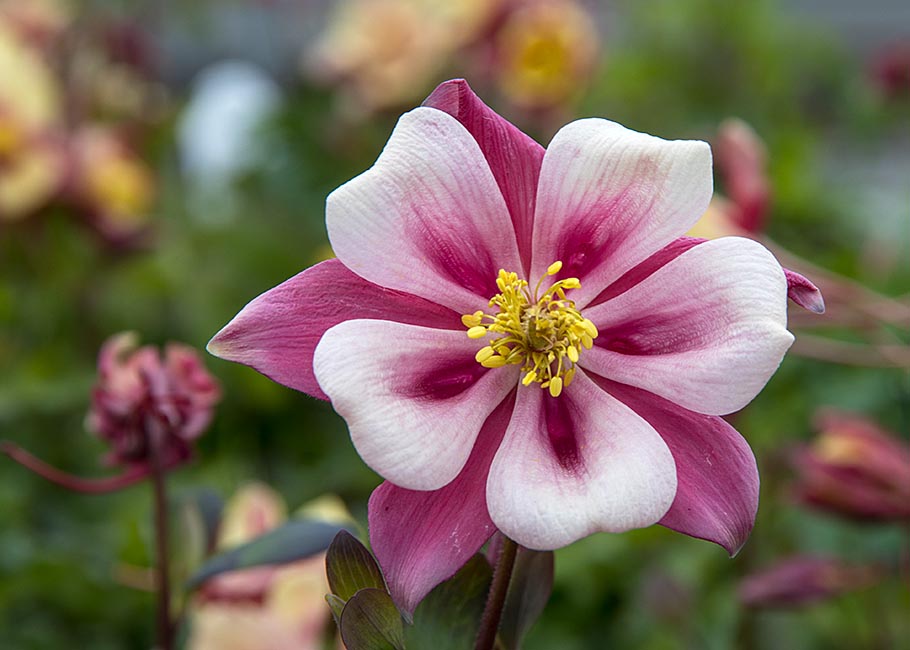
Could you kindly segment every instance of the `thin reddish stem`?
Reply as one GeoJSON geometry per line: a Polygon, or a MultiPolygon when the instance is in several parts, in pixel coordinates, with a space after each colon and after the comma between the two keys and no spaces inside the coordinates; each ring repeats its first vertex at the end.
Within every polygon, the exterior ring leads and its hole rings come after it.
{"type": "Polygon", "coordinates": [[[144,480],[150,475],[150,469],[143,467],[130,468],[121,474],[109,477],[99,478],[85,478],[76,476],[58,469],[41,460],[17,445],[9,441],[0,441],[0,452],[34,473],[51,482],[70,490],[86,494],[104,494],[116,491],[135,484],[144,480]]]}

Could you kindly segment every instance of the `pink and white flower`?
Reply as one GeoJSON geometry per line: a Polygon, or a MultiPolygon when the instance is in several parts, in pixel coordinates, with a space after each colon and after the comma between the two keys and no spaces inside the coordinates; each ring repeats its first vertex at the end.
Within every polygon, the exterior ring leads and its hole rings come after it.
{"type": "Polygon", "coordinates": [[[410,612],[431,588],[454,573],[498,529],[525,547],[551,550],[598,531],[620,532],[657,523],[736,551],[749,535],[757,507],[759,474],[747,443],[721,416],[746,406],[775,372],[793,338],[786,328],[787,276],[772,255],[758,243],[741,237],[707,241],[682,237],[706,209],[712,195],[711,151],[704,142],[662,140],[602,119],[581,119],[560,129],[546,150],[482,103],[462,80],[443,83],[422,105],[401,118],[374,167],[332,192],[327,201],[327,231],[338,258],[316,265],[250,302],[208,345],[213,354],[251,366],[277,381],[331,403],[348,423],[354,445],[367,464],[387,480],[370,497],[371,542],[398,605],[410,612]]]}

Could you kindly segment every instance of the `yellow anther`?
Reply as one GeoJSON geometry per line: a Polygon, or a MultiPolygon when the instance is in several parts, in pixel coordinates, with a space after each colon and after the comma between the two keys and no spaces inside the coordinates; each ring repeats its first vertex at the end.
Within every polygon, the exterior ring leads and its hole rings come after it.
{"type": "Polygon", "coordinates": [[[566,353],[569,359],[573,363],[577,363],[579,358],[579,354],[578,349],[573,345],[571,345],[567,348],[566,353]]]}
{"type": "Polygon", "coordinates": [[[575,289],[580,288],[581,284],[579,278],[572,277],[560,281],[561,287],[565,289],[575,289]]]}
{"type": "Polygon", "coordinates": [[[467,332],[467,336],[472,339],[479,339],[485,337],[487,334],[487,328],[483,326],[471,326],[467,332]]]}
{"type": "Polygon", "coordinates": [[[572,382],[574,378],[576,372],[575,367],[571,367],[565,374],[563,382],[564,383],[564,387],[568,387],[572,382]]]}
{"type": "Polygon", "coordinates": [[[563,386],[563,381],[561,377],[558,376],[551,379],[549,386],[549,392],[552,397],[557,397],[561,394],[563,386]]]}
{"type": "Polygon", "coordinates": [[[498,368],[507,365],[506,359],[504,357],[496,355],[497,356],[491,356],[484,360],[481,365],[487,368],[498,368]]]}
{"type": "Polygon", "coordinates": [[[478,310],[472,314],[462,315],[461,320],[465,327],[470,328],[478,326],[482,323],[483,312],[478,310]]]}
{"type": "Polygon", "coordinates": [[[557,261],[548,266],[547,271],[547,275],[552,276],[556,274],[561,270],[563,265],[561,261],[557,261]]]}
{"type": "Polygon", "coordinates": [[[536,372],[532,371],[528,372],[522,380],[522,384],[525,386],[528,386],[536,380],[537,376],[536,372]]]}
{"type": "Polygon", "coordinates": [[[585,331],[592,339],[598,337],[598,331],[596,327],[593,322],[587,319],[584,319],[579,322],[581,326],[585,331]]]}
{"type": "Polygon", "coordinates": [[[496,354],[491,346],[487,346],[482,348],[476,353],[475,358],[478,363],[483,363],[487,359],[496,354]]]}

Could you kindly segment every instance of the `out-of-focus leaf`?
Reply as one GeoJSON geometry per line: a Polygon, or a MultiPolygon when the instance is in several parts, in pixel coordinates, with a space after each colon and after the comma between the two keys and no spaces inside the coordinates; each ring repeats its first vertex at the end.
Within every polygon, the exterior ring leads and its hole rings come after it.
{"type": "Polygon", "coordinates": [[[209,488],[204,487],[193,491],[185,499],[186,504],[198,518],[204,533],[204,542],[206,550],[210,552],[214,550],[216,545],[218,532],[224,507],[224,501],[220,494],[209,488]]]}
{"type": "Polygon", "coordinates": [[[519,650],[524,637],[541,614],[551,594],[554,576],[554,555],[552,551],[536,551],[519,547],[503,610],[499,633],[499,638],[506,650],[519,650]]]}
{"type": "Polygon", "coordinates": [[[307,558],[325,550],[342,527],[336,524],[319,521],[301,519],[290,521],[281,526],[270,531],[250,542],[232,549],[214,557],[204,564],[188,583],[188,588],[196,588],[211,577],[229,571],[267,565],[279,565],[307,558]]]}
{"type": "Polygon", "coordinates": [[[489,563],[480,553],[473,557],[452,578],[436,587],[418,606],[414,615],[414,625],[406,628],[406,638],[410,648],[440,650],[468,650],[473,647],[492,578],[492,570],[489,563]]]}
{"type": "Polygon", "coordinates": [[[404,650],[404,624],[399,611],[388,594],[382,589],[362,589],[352,596],[344,607],[339,626],[343,641],[348,650],[404,650]]]}
{"type": "Polygon", "coordinates": [[[346,530],[340,530],[329,547],[326,557],[326,574],[331,592],[345,602],[360,590],[372,588],[387,591],[381,570],[371,554],[362,543],[346,530]]]}

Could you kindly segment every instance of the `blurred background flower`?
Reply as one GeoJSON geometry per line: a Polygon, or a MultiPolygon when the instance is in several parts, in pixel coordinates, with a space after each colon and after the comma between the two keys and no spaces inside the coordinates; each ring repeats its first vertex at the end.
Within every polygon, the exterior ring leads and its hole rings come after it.
{"type": "Polygon", "coordinates": [[[0,88],[0,221],[23,218],[45,204],[60,188],[65,169],[62,146],[59,139],[62,116],[60,91],[42,52],[27,41],[13,26],[4,14],[0,13],[0,88]]]}
{"type": "Polygon", "coordinates": [[[793,460],[799,476],[796,491],[797,498],[808,505],[839,515],[863,520],[903,522],[910,521],[910,445],[868,420],[856,415],[827,409],[820,412],[815,419],[819,434],[810,445],[797,451],[793,460]]]}
{"type": "Polygon", "coordinates": [[[220,387],[205,368],[195,350],[183,345],[172,343],[166,346],[163,356],[152,346],[139,347],[136,333],[121,333],[109,339],[100,350],[98,366],[99,380],[92,394],[92,406],[85,424],[112,447],[107,461],[112,465],[130,466],[137,465],[144,466],[151,462],[151,455],[158,454],[162,465],[171,465],[191,458],[193,442],[203,433],[212,419],[214,406],[221,398],[220,387]]]}
{"type": "Polygon", "coordinates": [[[873,585],[880,579],[880,570],[870,566],[851,566],[834,558],[815,556],[798,556],[785,559],[757,573],[747,576],[739,586],[739,599],[748,607],[790,608],[812,604],[873,585]]]}
{"type": "MultiPolygon", "coordinates": [[[[328,636],[331,616],[324,597],[329,591],[325,573],[325,553],[287,565],[252,568],[219,575],[208,581],[199,594],[191,616],[191,632],[187,647],[193,650],[319,650],[328,636]]],[[[240,488],[226,505],[218,536],[218,550],[226,550],[255,539],[284,523],[287,517],[286,506],[281,496],[265,484],[251,483],[240,488]]],[[[350,516],[341,500],[333,496],[323,496],[303,506],[300,513],[328,521],[343,523],[350,521],[350,516]]]]}

